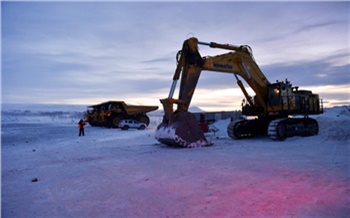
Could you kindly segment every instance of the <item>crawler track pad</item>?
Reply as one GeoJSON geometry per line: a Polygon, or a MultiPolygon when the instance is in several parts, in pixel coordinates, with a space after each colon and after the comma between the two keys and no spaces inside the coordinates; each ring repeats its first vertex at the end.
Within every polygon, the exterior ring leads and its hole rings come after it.
{"type": "Polygon", "coordinates": [[[195,147],[202,147],[211,145],[206,139],[195,118],[194,115],[188,112],[179,112],[173,114],[169,122],[167,123],[162,123],[158,126],[155,134],[155,138],[160,142],[169,146],[184,147],[190,148],[195,147]]]}

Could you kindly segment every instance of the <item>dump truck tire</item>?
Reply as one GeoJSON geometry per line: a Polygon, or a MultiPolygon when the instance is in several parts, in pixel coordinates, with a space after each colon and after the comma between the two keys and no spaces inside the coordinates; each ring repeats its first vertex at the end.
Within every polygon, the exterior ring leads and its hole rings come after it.
{"type": "Polygon", "coordinates": [[[108,123],[110,123],[110,127],[114,128],[118,128],[120,122],[123,118],[123,117],[119,115],[115,115],[110,118],[110,122],[108,123]]]}
{"type": "Polygon", "coordinates": [[[139,115],[137,118],[138,121],[142,123],[144,123],[148,126],[150,122],[150,120],[148,116],[146,115],[139,115]]]}

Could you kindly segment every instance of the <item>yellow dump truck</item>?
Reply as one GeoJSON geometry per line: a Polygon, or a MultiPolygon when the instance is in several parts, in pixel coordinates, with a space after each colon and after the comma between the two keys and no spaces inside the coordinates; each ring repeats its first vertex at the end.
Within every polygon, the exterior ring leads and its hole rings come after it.
{"type": "Polygon", "coordinates": [[[131,105],[127,105],[124,101],[108,101],[98,104],[89,106],[85,114],[85,120],[92,126],[102,126],[114,128],[117,128],[121,120],[126,119],[132,119],[144,123],[148,126],[150,122],[150,118],[145,114],[158,109],[158,106],[131,105]]]}

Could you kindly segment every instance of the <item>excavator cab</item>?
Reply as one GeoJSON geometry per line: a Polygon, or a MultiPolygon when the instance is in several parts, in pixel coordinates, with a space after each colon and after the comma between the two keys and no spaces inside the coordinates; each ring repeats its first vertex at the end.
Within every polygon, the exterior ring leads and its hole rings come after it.
{"type": "Polygon", "coordinates": [[[305,116],[313,114],[319,114],[323,112],[322,103],[317,94],[313,94],[311,90],[299,90],[298,91],[299,87],[293,87],[291,83],[287,79],[284,81],[278,81],[275,83],[268,85],[268,93],[267,97],[268,107],[268,112],[272,113],[276,113],[279,115],[291,115],[295,114],[300,115],[305,115],[305,116]]]}

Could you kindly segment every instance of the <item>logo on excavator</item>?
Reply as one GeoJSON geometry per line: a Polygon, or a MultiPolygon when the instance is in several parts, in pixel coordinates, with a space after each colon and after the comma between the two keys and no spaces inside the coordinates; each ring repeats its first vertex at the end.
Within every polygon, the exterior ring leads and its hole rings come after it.
{"type": "Polygon", "coordinates": [[[233,66],[228,64],[222,64],[214,63],[214,67],[222,68],[229,69],[233,69],[233,66]]]}

